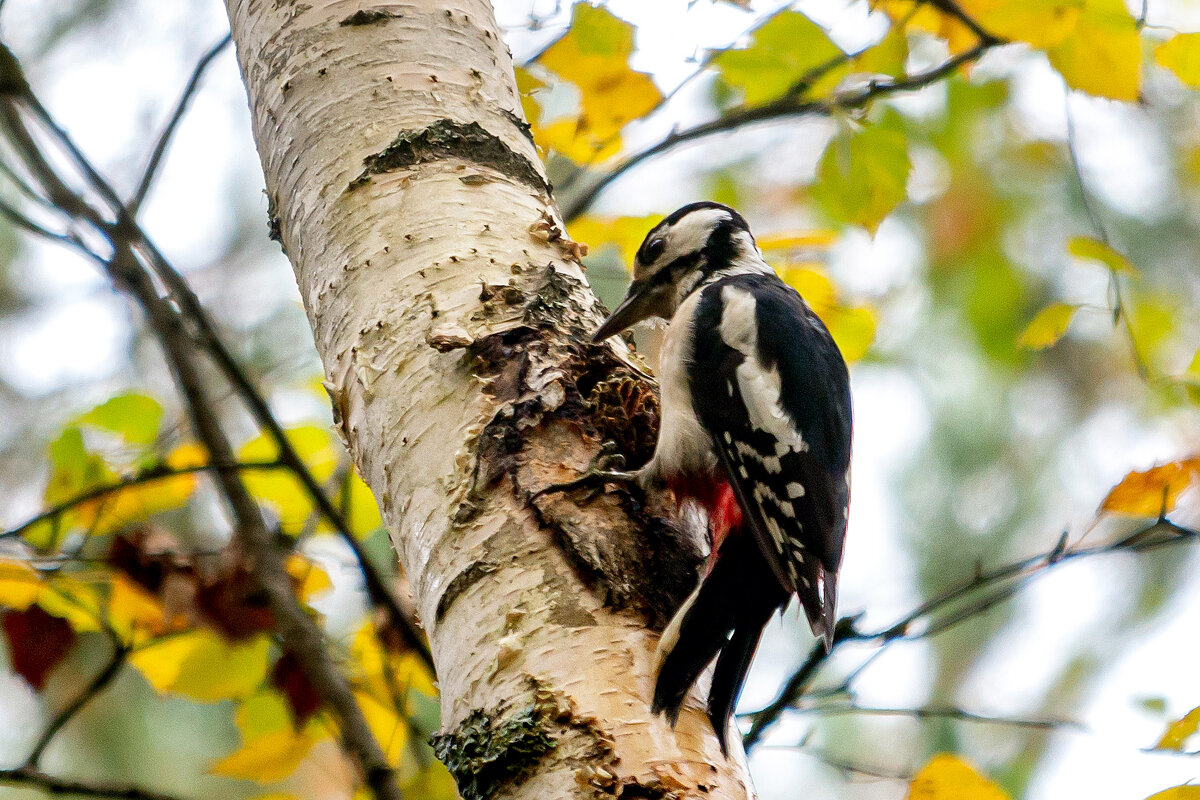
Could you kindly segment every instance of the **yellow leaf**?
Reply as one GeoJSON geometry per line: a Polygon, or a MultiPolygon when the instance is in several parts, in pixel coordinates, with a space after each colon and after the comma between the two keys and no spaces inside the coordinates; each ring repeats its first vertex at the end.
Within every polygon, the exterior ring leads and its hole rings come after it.
{"type": "Polygon", "coordinates": [[[1129,13],[1123,0],[1088,0],[1072,32],[1047,51],[1052,65],[1061,73],[1068,86],[1102,97],[1131,102],[1138,100],[1140,91],[1142,58],[1141,41],[1136,21],[1129,13]]]}
{"type": "Polygon", "coordinates": [[[103,615],[99,593],[95,587],[72,575],[58,574],[49,580],[46,588],[39,597],[37,602],[47,612],[65,620],[77,631],[100,631],[103,615]]]}
{"type": "Polygon", "coordinates": [[[839,300],[835,286],[818,264],[803,263],[785,267],[779,270],[780,277],[799,292],[809,306],[825,324],[846,360],[852,362],[860,359],[866,355],[875,333],[875,315],[870,308],[843,305],[839,300]]]}
{"type": "Polygon", "coordinates": [[[777,270],[781,279],[795,289],[819,317],[823,319],[837,304],[837,293],[833,282],[818,264],[807,262],[796,264],[790,264],[777,270]]]}
{"type": "Polygon", "coordinates": [[[1098,261],[1104,264],[1112,271],[1136,276],[1137,271],[1125,256],[1106,243],[1094,238],[1081,236],[1071,238],[1068,242],[1068,252],[1072,255],[1081,259],[1098,261]]]}
{"type": "Polygon", "coordinates": [[[128,641],[133,641],[137,633],[150,634],[161,632],[165,626],[164,608],[159,600],[123,574],[118,573],[113,576],[108,608],[108,618],[112,627],[128,641]]]}
{"type": "Polygon", "coordinates": [[[425,665],[410,652],[396,653],[383,647],[371,623],[367,621],[356,633],[350,647],[351,662],[355,667],[356,684],[369,693],[381,704],[395,703],[395,695],[411,689],[436,698],[438,692],[425,665]]]}
{"type": "Polygon", "coordinates": [[[262,684],[268,669],[269,638],[261,635],[245,643],[229,643],[209,629],[198,629],[162,639],[134,652],[129,660],[159,693],[182,694],[198,700],[210,702],[249,696],[262,684]]]}
{"type": "Polygon", "coordinates": [[[165,459],[167,466],[173,469],[182,469],[202,466],[210,461],[207,449],[203,445],[196,443],[185,443],[173,449],[165,459]]]}
{"type": "Polygon", "coordinates": [[[914,777],[910,785],[906,800],[1009,800],[1009,796],[998,785],[981,775],[968,763],[956,756],[949,754],[939,754],[929,761],[914,777]]]}
{"type": "Polygon", "coordinates": [[[1154,52],[1155,61],[1161,66],[1170,70],[1186,85],[1200,89],[1200,33],[1187,33],[1176,35],[1156,48],[1154,52]]]}
{"type": "MultiPolygon", "coordinates": [[[[290,472],[282,470],[250,470],[243,475],[246,486],[255,498],[271,507],[279,518],[281,528],[286,534],[295,535],[299,533],[313,512],[312,501],[304,487],[290,472]]],[[[337,467],[341,449],[334,441],[330,431],[316,426],[304,426],[286,430],[287,438],[318,482],[323,483],[330,479],[337,467]]],[[[245,461],[271,460],[278,456],[278,451],[272,439],[264,434],[250,441],[239,450],[238,459],[245,461]]]]}
{"type": "Polygon", "coordinates": [[[19,561],[7,559],[0,559],[0,607],[16,610],[25,610],[37,600],[43,588],[43,584],[37,572],[29,565],[19,561]]]}
{"type": "Polygon", "coordinates": [[[1037,48],[1045,48],[1053,46],[1064,40],[1076,27],[1085,4],[1084,0],[960,0],[959,6],[987,31],[999,38],[1025,42],[1037,48]]]}
{"type": "Polygon", "coordinates": [[[280,730],[293,728],[292,715],[287,699],[277,691],[268,689],[257,692],[239,702],[234,714],[234,721],[244,741],[249,741],[280,730]]]}
{"type": "Polygon", "coordinates": [[[1146,800],[1200,800],[1200,785],[1184,785],[1175,787],[1154,794],[1146,800]]]}
{"type": "Polygon", "coordinates": [[[606,246],[613,246],[618,248],[623,264],[631,270],[639,246],[649,231],[662,220],[662,215],[650,215],[642,217],[601,217],[588,215],[569,223],[569,234],[573,241],[587,244],[591,253],[597,253],[606,246]]]}
{"type": "Polygon", "coordinates": [[[854,362],[865,357],[874,338],[876,327],[875,314],[871,308],[864,306],[837,309],[825,320],[831,335],[841,351],[844,359],[848,362],[854,362]]]}
{"type": "Polygon", "coordinates": [[[1192,710],[1183,717],[1170,723],[1153,749],[1160,750],[1182,751],[1185,742],[1200,729],[1200,707],[1192,710]]]}
{"type": "MultiPolygon", "coordinates": [[[[535,92],[546,88],[546,83],[542,81],[532,74],[525,67],[515,67],[515,73],[516,81],[521,100],[522,108],[526,121],[535,124],[540,121],[541,109],[534,96],[535,92]]],[[[322,388],[321,395],[325,392],[322,388]]]]}
{"type": "Polygon", "coordinates": [[[282,729],[253,739],[246,743],[238,750],[214,763],[209,770],[210,774],[253,781],[260,784],[268,784],[278,782],[291,775],[308,754],[317,739],[305,732],[296,732],[290,729],[282,729]]]}
{"type": "Polygon", "coordinates": [[[1126,475],[1119,484],[1112,489],[1101,504],[1101,511],[1135,516],[1154,517],[1170,512],[1175,506],[1179,495],[1195,480],[1200,471],[1200,456],[1156,466],[1146,471],[1133,471],[1126,475]]]}
{"type": "Polygon", "coordinates": [[[824,230],[786,232],[771,234],[761,237],[756,240],[760,249],[766,252],[807,248],[825,248],[837,241],[837,235],[834,231],[824,230]]]}
{"type": "Polygon", "coordinates": [[[96,536],[110,533],[164,511],[182,507],[195,490],[198,481],[193,473],[166,477],[126,488],[100,499],[81,505],[79,509],[81,516],[86,520],[83,524],[96,536]]]}
{"type": "Polygon", "coordinates": [[[331,589],[333,585],[326,571],[319,565],[298,554],[293,554],[288,559],[286,563],[287,570],[297,584],[297,594],[301,600],[307,602],[313,597],[331,589]]]}
{"type": "Polygon", "coordinates": [[[1053,303],[1040,311],[1023,331],[1018,340],[1018,346],[1027,349],[1045,349],[1057,343],[1065,334],[1075,314],[1078,310],[1078,306],[1064,303],[1053,303]]]}
{"type": "Polygon", "coordinates": [[[932,34],[938,34],[941,27],[942,15],[931,5],[921,0],[878,0],[872,3],[873,7],[883,11],[896,25],[903,25],[906,30],[915,31],[921,31],[932,34]]]}
{"type": "Polygon", "coordinates": [[[344,501],[348,508],[347,522],[355,538],[364,539],[381,527],[383,523],[378,504],[371,490],[356,472],[351,474],[345,489],[347,496],[344,501]]]}
{"type": "Polygon", "coordinates": [[[663,99],[661,93],[648,75],[630,69],[627,62],[633,51],[633,27],[603,8],[577,2],[573,8],[572,21],[567,33],[548,48],[538,60],[538,65],[577,87],[580,93],[578,116],[566,125],[551,125],[535,129],[535,138],[542,144],[582,163],[602,159],[620,151],[620,130],[631,121],[640,118],[656,107],[663,99]]]}
{"type": "Polygon", "coordinates": [[[390,763],[396,765],[408,741],[409,723],[393,707],[390,703],[381,702],[369,693],[357,690],[355,697],[371,729],[390,763]]]}

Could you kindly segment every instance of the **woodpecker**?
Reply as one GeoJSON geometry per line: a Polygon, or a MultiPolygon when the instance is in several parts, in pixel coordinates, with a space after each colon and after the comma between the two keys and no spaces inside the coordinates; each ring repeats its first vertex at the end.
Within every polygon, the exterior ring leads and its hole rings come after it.
{"type": "Polygon", "coordinates": [[[795,290],[783,282],[764,260],[744,218],[732,208],[714,202],[696,202],[677,210],[651,230],[638,250],[628,294],[592,337],[597,343],[651,316],[670,320],[660,351],[661,422],[654,455],[636,475],[642,485],[667,485],[681,504],[690,500],[706,509],[712,546],[702,579],[666,627],[657,650],[658,670],[652,708],[674,724],[687,692],[716,656],[706,709],[724,753],[733,710],[765,624],[797,594],[814,634],[829,648],[833,641],[838,577],[848,516],[851,439],[851,400],[846,363],[826,327],[795,290]]]}

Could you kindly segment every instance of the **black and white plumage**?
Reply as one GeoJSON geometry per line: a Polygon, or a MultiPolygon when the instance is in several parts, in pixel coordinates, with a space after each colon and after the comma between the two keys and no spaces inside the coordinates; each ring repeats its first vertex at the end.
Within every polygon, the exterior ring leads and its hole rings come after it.
{"type": "Polygon", "coordinates": [[[598,341],[653,315],[671,320],[660,353],[662,422],[654,455],[638,476],[645,483],[666,483],[680,502],[691,499],[707,509],[713,549],[703,579],[663,632],[653,707],[675,720],[688,691],[716,655],[716,662],[707,706],[723,749],[731,715],[763,628],[773,613],[797,595],[815,634],[831,645],[834,630],[837,582],[848,515],[851,407],[847,366],[826,328],[794,289],[785,284],[762,258],[744,219],[734,210],[716,203],[693,203],[674,212],[648,234],[637,255],[633,281],[625,299],[594,335],[598,341]]]}

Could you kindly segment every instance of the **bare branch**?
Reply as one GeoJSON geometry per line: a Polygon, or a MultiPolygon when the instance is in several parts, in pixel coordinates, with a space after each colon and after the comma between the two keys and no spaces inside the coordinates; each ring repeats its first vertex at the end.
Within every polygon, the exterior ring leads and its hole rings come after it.
{"type": "Polygon", "coordinates": [[[213,470],[266,470],[283,468],[284,464],[277,460],[239,462],[227,465],[208,463],[184,467],[171,467],[164,463],[157,464],[115,481],[90,488],[46,509],[15,527],[0,533],[0,538],[10,538],[19,536],[32,527],[44,521],[56,518],[82,504],[112,495],[133,487],[169,478],[213,470]]]}
{"type": "Polygon", "coordinates": [[[817,714],[823,717],[858,715],[898,717],[910,717],[922,720],[933,719],[949,719],[975,723],[1047,730],[1053,730],[1063,728],[1080,728],[1080,724],[1070,720],[1050,720],[1015,717],[983,715],[952,706],[940,707],[898,708],[869,707],[850,704],[802,706],[795,708],[796,712],[817,714]]]}
{"type": "Polygon", "coordinates": [[[59,179],[24,126],[16,107],[0,102],[0,110],[6,130],[54,204],[73,216],[80,217],[109,237],[128,241],[142,256],[167,287],[183,315],[195,330],[191,334],[216,364],[248,407],[259,426],[263,427],[279,449],[281,462],[298,478],[317,508],[344,540],[357,558],[371,602],[385,609],[410,648],[433,670],[433,659],[421,633],[328,496],[291,443],[263,397],[219,337],[214,324],[190,286],[150,240],[110,186],[42,106],[28,85],[12,52],[0,44],[0,91],[34,110],[42,124],[78,166],[92,188],[104,199],[117,222],[109,222],[59,179]]]}
{"type": "MultiPolygon", "coordinates": [[[[113,191],[41,105],[20,74],[15,58],[5,47],[0,55],[0,80],[8,90],[0,103],[8,112],[4,119],[10,135],[32,144],[33,140],[14,106],[19,103],[32,110],[58,146],[68,153],[87,180],[90,188],[102,197],[118,219],[111,224],[77,195],[66,200],[83,209],[80,214],[106,236],[113,248],[113,257],[103,265],[114,284],[129,292],[144,310],[150,328],[159,341],[183,398],[195,432],[216,463],[235,464],[234,451],[216,416],[208,389],[197,369],[195,345],[174,307],[159,295],[150,274],[139,259],[139,251],[146,250],[147,241],[113,191]],[[20,80],[13,80],[14,69],[20,80]]],[[[296,597],[281,553],[256,504],[237,474],[230,470],[216,470],[216,479],[235,521],[234,529],[253,566],[255,580],[265,593],[285,646],[296,656],[313,687],[338,716],[344,749],[355,758],[368,785],[380,800],[400,800],[394,774],[353,695],[345,677],[337,669],[325,647],[321,631],[296,597]]],[[[47,178],[56,190],[68,191],[55,174],[47,178]]]]}
{"type": "Polygon", "coordinates": [[[753,124],[806,115],[829,116],[835,113],[863,108],[876,100],[893,94],[920,89],[932,84],[963,66],[976,60],[985,52],[999,44],[995,41],[982,41],[931,70],[897,80],[871,81],[865,88],[848,91],[829,100],[806,100],[786,95],[773,102],[758,106],[737,108],[715,120],[672,133],[657,143],[628,157],[605,173],[564,208],[563,217],[568,223],[587,211],[606,188],[627,172],[645,161],[686,143],[753,124]]]}
{"type": "MultiPolygon", "coordinates": [[[[1067,136],[1067,146],[1069,158],[1082,204],[1097,238],[1108,246],[1112,246],[1107,230],[1092,201],[1084,180],[1077,148],[1076,131],[1070,105],[1070,89],[1066,86],[1064,102],[1067,136]]],[[[1138,347],[1135,334],[1125,304],[1120,281],[1120,276],[1115,269],[1109,266],[1109,290],[1112,302],[1111,311],[1114,325],[1123,324],[1123,330],[1129,345],[1133,362],[1140,378],[1144,381],[1149,381],[1149,369],[1138,347]]]]}
{"type": "Polygon", "coordinates": [[[182,800],[180,798],[130,785],[102,783],[86,783],[70,779],[56,777],[28,767],[0,770],[0,783],[27,786],[54,795],[69,795],[100,798],[117,798],[125,800],[182,800]]]}
{"type": "Polygon", "coordinates": [[[898,770],[855,762],[819,749],[808,747],[802,743],[791,745],[762,745],[761,748],[767,750],[782,750],[795,752],[815,759],[841,773],[889,781],[911,781],[912,773],[908,771],[898,770]]]}
{"type": "Polygon", "coordinates": [[[215,59],[232,41],[232,34],[228,34],[202,55],[197,62],[169,120],[157,139],[137,188],[127,204],[127,212],[132,218],[136,216],[156,176],[157,170],[175,131],[186,111],[191,99],[198,89],[201,80],[208,67],[215,59]]]}
{"type": "Polygon", "coordinates": [[[124,645],[114,640],[114,653],[102,671],[96,675],[71,703],[58,713],[36,742],[25,763],[25,767],[31,770],[36,769],[44,752],[58,732],[93,699],[97,696],[115,679],[124,664],[129,651],[124,645]]]}
{"type": "MultiPolygon", "coordinates": [[[[1051,550],[978,574],[924,602],[892,624],[879,630],[864,632],[856,627],[857,618],[844,618],[839,621],[833,644],[828,653],[819,641],[772,702],[751,716],[751,727],[743,738],[744,747],[750,748],[759,742],[766,730],[776,722],[787,709],[795,708],[813,679],[835,651],[847,642],[854,641],[874,644],[878,649],[872,658],[897,641],[931,637],[982,613],[1019,592],[1036,576],[1069,561],[1122,552],[1141,552],[1200,540],[1200,532],[1161,518],[1125,537],[1110,543],[1088,547],[1069,547],[1060,539],[1051,550]]],[[[860,667],[830,694],[844,694],[850,691],[852,682],[862,672],[860,667]]]]}

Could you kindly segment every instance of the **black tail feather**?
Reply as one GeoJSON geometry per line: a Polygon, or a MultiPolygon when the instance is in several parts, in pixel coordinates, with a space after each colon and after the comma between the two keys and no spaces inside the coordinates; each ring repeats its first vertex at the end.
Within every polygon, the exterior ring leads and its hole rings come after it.
{"type": "Polygon", "coordinates": [[[653,713],[664,713],[672,727],[676,723],[680,708],[689,690],[712,659],[725,644],[736,621],[730,613],[730,604],[709,584],[718,571],[714,569],[713,573],[680,610],[668,628],[660,645],[660,661],[652,707],[653,713]],[[673,642],[666,641],[669,635],[677,626],[677,632],[673,642]]]}
{"type": "Polygon", "coordinates": [[[723,754],[728,755],[727,738],[730,720],[764,627],[775,608],[764,608],[762,618],[745,617],[721,651],[714,670],[707,706],[707,710],[723,754]]]}
{"type": "Polygon", "coordinates": [[[689,690],[716,654],[721,651],[709,698],[708,709],[723,750],[726,746],[726,729],[763,627],[773,612],[787,602],[788,595],[774,579],[753,538],[748,536],[730,536],[723,545],[715,565],[697,590],[679,610],[660,641],[659,667],[652,707],[654,713],[663,712],[673,726],[689,690]]]}

